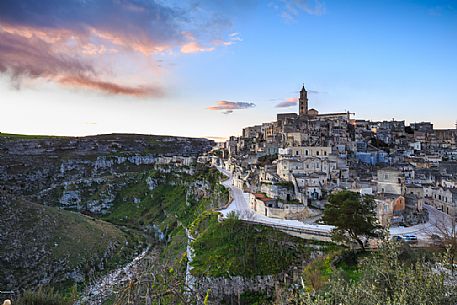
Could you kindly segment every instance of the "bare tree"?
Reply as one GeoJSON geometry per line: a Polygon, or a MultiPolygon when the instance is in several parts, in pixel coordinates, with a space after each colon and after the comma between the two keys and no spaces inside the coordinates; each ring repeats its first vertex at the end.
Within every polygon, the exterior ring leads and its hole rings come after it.
{"type": "Polygon", "coordinates": [[[185,305],[196,304],[198,300],[203,300],[206,296],[200,295],[197,291],[193,291],[186,283],[185,268],[177,264],[155,260],[147,261],[142,269],[143,271],[130,281],[123,287],[119,291],[114,305],[140,305],[163,304],[183,304],[185,305]]]}
{"type": "Polygon", "coordinates": [[[436,216],[431,222],[432,225],[428,231],[431,238],[435,242],[435,246],[441,247],[446,249],[447,253],[447,258],[451,268],[452,274],[454,274],[454,265],[457,258],[457,224],[456,217],[450,216],[446,214],[436,212],[436,216]]]}

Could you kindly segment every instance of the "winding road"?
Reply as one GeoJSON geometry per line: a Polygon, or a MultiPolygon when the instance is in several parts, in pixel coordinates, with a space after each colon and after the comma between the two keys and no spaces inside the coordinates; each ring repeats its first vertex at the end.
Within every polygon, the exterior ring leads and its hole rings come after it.
{"type": "MultiPolygon", "coordinates": [[[[233,177],[230,172],[221,167],[216,167],[219,171],[228,177],[222,184],[231,191],[232,201],[225,209],[219,210],[225,218],[229,213],[234,212],[237,214],[240,219],[264,224],[272,226],[281,226],[299,230],[313,231],[317,233],[330,233],[334,226],[315,224],[306,224],[302,221],[281,219],[273,218],[255,213],[249,206],[249,193],[245,193],[240,188],[233,186],[233,177]]],[[[390,235],[415,234],[419,240],[426,241],[430,241],[430,235],[437,233],[436,223],[448,218],[446,214],[428,205],[423,205],[429,211],[429,221],[426,223],[408,227],[396,227],[390,228],[390,235]]]]}

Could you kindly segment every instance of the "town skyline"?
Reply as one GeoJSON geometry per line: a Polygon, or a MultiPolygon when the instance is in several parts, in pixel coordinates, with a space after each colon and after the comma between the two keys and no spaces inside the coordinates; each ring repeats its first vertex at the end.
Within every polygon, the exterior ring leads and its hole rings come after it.
{"type": "Polygon", "coordinates": [[[357,305],[457,304],[457,4],[457,0],[73,0],[0,0],[0,305],[46,304],[75,305],[109,304],[238,305],[334,304],[357,305]]]}

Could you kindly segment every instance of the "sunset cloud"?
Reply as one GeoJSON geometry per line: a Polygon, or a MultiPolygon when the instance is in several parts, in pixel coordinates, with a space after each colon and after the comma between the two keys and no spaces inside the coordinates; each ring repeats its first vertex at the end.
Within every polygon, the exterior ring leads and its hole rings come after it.
{"type": "Polygon", "coordinates": [[[239,102],[221,101],[217,101],[215,106],[210,106],[207,108],[208,110],[219,111],[223,111],[224,114],[228,114],[233,113],[234,110],[246,109],[255,107],[256,106],[254,103],[250,102],[239,102]]]}
{"type": "Polygon", "coordinates": [[[184,33],[183,35],[187,38],[187,42],[181,46],[180,51],[183,53],[191,53],[206,52],[210,52],[216,49],[213,47],[205,47],[200,44],[191,33],[184,33]]]}
{"type": "Polygon", "coordinates": [[[41,37],[35,36],[30,37],[2,31],[0,26],[0,72],[9,73],[14,79],[23,76],[27,76],[33,78],[41,77],[50,78],[61,75],[66,74],[94,73],[94,69],[90,63],[82,61],[77,58],[63,54],[59,54],[53,49],[51,44],[41,37]]]}
{"type": "Polygon", "coordinates": [[[298,103],[298,98],[294,97],[290,98],[287,98],[286,100],[279,103],[274,107],[278,108],[286,108],[296,106],[298,103]]]}
{"type": "Polygon", "coordinates": [[[81,76],[72,76],[64,77],[58,80],[58,82],[64,85],[77,88],[86,88],[96,90],[108,94],[118,94],[139,97],[162,97],[164,94],[162,89],[157,87],[157,88],[150,86],[138,86],[134,87],[130,86],[122,85],[110,82],[103,81],[80,75],[81,76]]]}
{"type": "MultiPolygon", "coordinates": [[[[145,84],[127,85],[120,83],[118,75],[128,78],[124,73],[125,68],[116,58],[131,58],[139,56],[150,62],[157,56],[167,53],[179,52],[184,54],[213,51],[219,46],[228,46],[240,40],[239,35],[224,31],[225,21],[204,10],[193,10],[190,4],[170,7],[159,1],[117,0],[63,0],[59,1],[47,0],[40,1],[30,0],[2,0],[0,4],[0,73],[7,73],[18,83],[23,78],[41,79],[53,81],[66,86],[79,87],[114,94],[138,96],[162,96],[165,90],[158,88],[155,72],[143,67],[145,84]]],[[[141,78],[135,75],[135,79],[141,78]]]]}

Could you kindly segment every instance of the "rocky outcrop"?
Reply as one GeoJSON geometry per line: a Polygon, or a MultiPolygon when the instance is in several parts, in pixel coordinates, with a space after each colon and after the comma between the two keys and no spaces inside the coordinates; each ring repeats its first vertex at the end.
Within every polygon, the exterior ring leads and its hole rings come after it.
{"type": "MultiPolygon", "coordinates": [[[[0,190],[13,195],[25,197],[33,202],[96,214],[107,214],[119,191],[134,179],[138,173],[151,169],[164,173],[171,173],[177,166],[183,173],[192,174],[194,170],[188,166],[195,157],[211,148],[213,144],[211,140],[164,136],[128,135],[121,134],[105,135],[78,138],[60,137],[44,139],[19,139],[0,135],[0,190]]],[[[148,178],[146,182],[151,191],[159,184],[157,180],[148,178]]]]}
{"type": "Polygon", "coordinates": [[[246,292],[259,292],[266,295],[271,295],[273,292],[279,280],[279,276],[266,275],[268,276],[257,276],[252,278],[248,278],[239,276],[223,278],[203,277],[199,277],[195,278],[194,289],[201,295],[209,294],[210,298],[215,304],[224,299],[231,296],[238,296],[246,292]]]}

